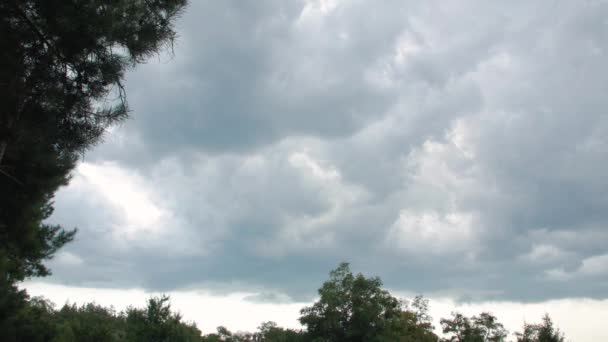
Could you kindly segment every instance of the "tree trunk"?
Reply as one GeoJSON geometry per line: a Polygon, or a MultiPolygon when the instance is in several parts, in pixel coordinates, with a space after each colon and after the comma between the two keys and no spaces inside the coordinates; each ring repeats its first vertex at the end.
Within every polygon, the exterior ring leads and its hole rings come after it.
{"type": "Polygon", "coordinates": [[[0,166],[2,165],[2,161],[7,147],[8,143],[5,139],[4,141],[0,142],[0,166]]]}

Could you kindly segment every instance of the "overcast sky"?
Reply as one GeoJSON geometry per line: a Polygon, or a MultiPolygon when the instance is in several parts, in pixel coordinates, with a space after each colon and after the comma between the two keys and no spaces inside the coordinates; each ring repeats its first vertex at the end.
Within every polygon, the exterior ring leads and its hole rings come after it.
{"type": "Polygon", "coordinates": [[[389,289],[472,302],[542,302],[584,297],[599,303],[608,296],[608,67],[608,3],[601,0],[559,1],[204,1],[194,0],[178,23],[179,39],[172,55],[160,55],[129,73],[126,84],[132,116],[84,158],[70,182],[57,196],[52,222],[80,229],[75,242],[64,248],[50,264],[55,274],[44,281],[75,287],[172,291],[204,289],[220,296],[243,291],[257,293],[246,300],[258,303],[310,302],[329,271],[341,261],[350,261],[354,270],[381,277],[389,289]]]}

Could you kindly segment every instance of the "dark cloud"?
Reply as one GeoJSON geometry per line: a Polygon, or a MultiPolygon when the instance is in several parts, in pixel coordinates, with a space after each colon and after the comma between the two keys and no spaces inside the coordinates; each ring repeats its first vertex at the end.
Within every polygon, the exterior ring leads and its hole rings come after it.
{"type": "Polygon", "coordinates": [[[345,259],[357,269],[381,276],[390,288],[427,293],[448,294],[467,299],[508,299],[531,300],[579,296],[606,297],[608,224],[608,142],[606,50],[608,46],[607,4],[600,2],[541,2],[515,1],[500,5],[484,1],[444,2],[384,2],[373,7],[361,2],[320,1],[284,2],[193,2],[179,25],[181,37],[173,58],[163,56],[131,73],[127,84],[134,117],[108,136],[105,144],[89,154],[70,185],[58,195],[55,222],[80,228],[79,238],[53,263],[54,281],[116,287],[140,287],[165,290],[199,286],[224,291],[258,288],[263,294],[250,300],[260,301],[308,298],[333,266],[345,259]]]}

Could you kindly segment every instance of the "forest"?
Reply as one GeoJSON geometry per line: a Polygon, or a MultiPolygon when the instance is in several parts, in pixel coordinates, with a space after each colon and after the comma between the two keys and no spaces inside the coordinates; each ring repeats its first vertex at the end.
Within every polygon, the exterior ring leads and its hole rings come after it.
{"type": "Polygon", "coordinates": [[[430,302],[421,296],[408,301],[397,298],[384,289],[380,279],[353,273],[345,262],[329,273],[329,279],[319,288],[317,301],[301,310],[301,329],[283,328],[272,322],[262,322],[256,332],[233,332],[219,326],[216,333],[203,334],[193,322],[186,321],[170,304],[168,296],[150,298],[147,303],[132,303],[132,307],[120,312],[92,303],[83,305],[67,304],[58,308],[44,298],[30,296],[19,286],[24,280],[51,275],[51,271],[45,263],[74,238],[78,230],[67,229],[47,221],[53,212],[53,198],[58,189],[70,182],[71,174],[81,157],[102,141],[104,133],[130,116],[123,80],[128,71],[163,51],[172,50],[176,36],[174,22],[186,8],[187,0],[21,0],[2,0],[0,7],[0,116],[0,339],[7,342],[68,341],[396,341],[449,341],[458,342],[505,341],[513,337],[519,342],[560,342],[566,339],[547,314],[536,323],[524,324],[520,332],[507,332],[494,313],[482,312],[470,318],[454,311],[453,316],[441,319],[441,327],[434,327],[428,312],[430,302]]]}

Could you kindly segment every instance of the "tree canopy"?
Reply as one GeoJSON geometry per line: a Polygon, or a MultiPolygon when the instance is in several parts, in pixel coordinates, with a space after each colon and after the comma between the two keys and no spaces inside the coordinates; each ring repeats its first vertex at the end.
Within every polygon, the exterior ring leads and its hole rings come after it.
{"type": "Polygon", "coordinates": [[[0,324],[7,325],[5,313],[23,303],[26,294],[16,289],[15,283],[33,276],[46,276],[51,272],[42,262],[52,257],[57,250],[73,239],[75,232],[46,222],[53,211],[52,198],[59,187],[66,185],[79,157],[89,148],[99,142],[107,128],[126,118],[128,113],[123,80],[126,71],[166,47],[171,47],[176,36],[173,26],[175,19],[186,5],[186,0],[7,0],[0,3],[0,91],[2,98],[0,105],[0,324]]]}
{"type": "Polygon", "coordinates": [[[482,312],[479,316],[467,317],[459,313],[452,313],[451,319],[441,319],[442,330],[444,334],[448,334],[448,337],[442,339],[442,342],[504,342],[508,334],[503,325],[499,323],[496,317],[490,313],[486,312],[482,312]]]}
{"type": "Polygon", "coordinates": [[[517,342],[565,342],[565,338],[563,334],[554,325],[551,319],[547,313],[542,319],[542,322],[538,324],[529,324],[525,323],[523,329],[522,333],[516,333],[517,338],[517,342]]]}
{"type": "MultiPolygon", "coordinates": [[[[421,337],[436,340],[431,327],[426,318],[426,309],[423,304],[417,306],[425,312],[405,311],[403,303],[381,287],[383,282],[377,277],[367,278],[361,274],[353,275],[347,263],[343,263],[330,273],[330,278],[319,290],[319,300],[309,307],[302,309],[300,321],[305,328],[307,337],[312,341],[392,341],[407,340],[408,332],[417,332],[421,337]]],[[[418,299],[418,304],[425,303],[418,299]]]]}

